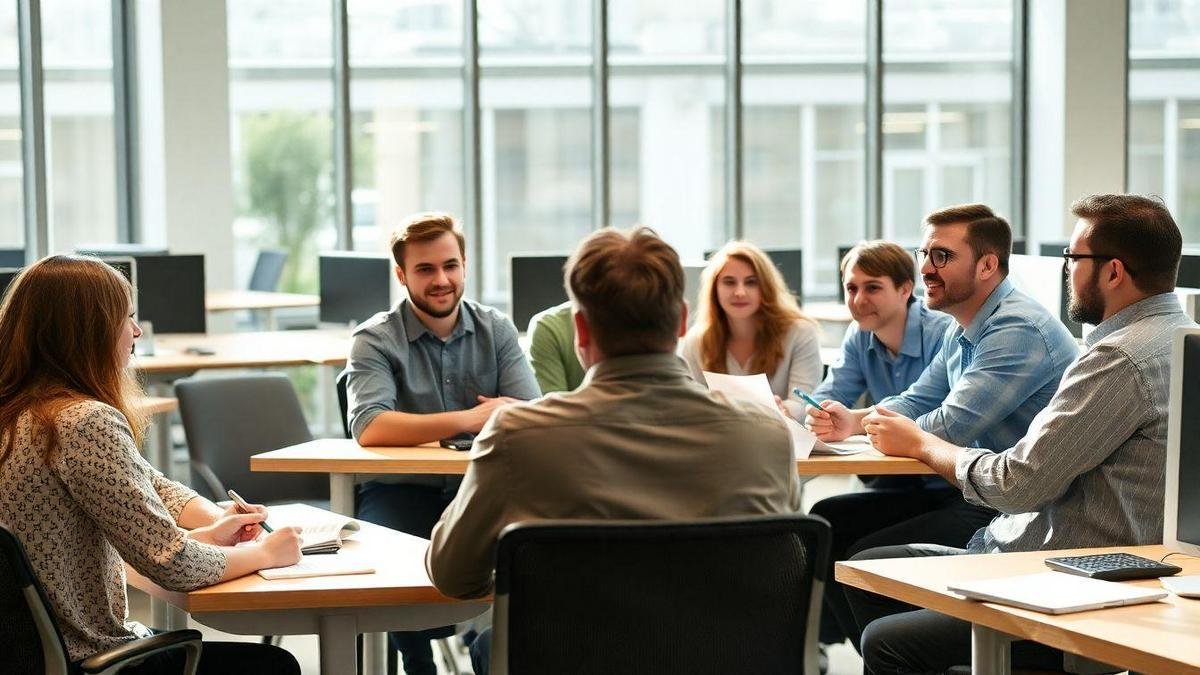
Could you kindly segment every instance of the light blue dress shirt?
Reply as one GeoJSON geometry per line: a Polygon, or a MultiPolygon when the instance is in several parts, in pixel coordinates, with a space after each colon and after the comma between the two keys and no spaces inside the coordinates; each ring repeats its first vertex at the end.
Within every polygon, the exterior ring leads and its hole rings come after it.
{"type": "Polygon", "coordinates": [[[1033,299],[1014,288],[1006,278],[991,294],[967,328],[957,326],[946,333],[941,350],[920,377],[904,393],[878,402],[883,406],[916,420],[921,428],[961,447],[1010,448],[1025,434],[1033,418],[1050,402],[1066,369],[1077,356],[1078,346],[1064,325],[1033,299]]]}
{"type": "Polygon", "coordinates": [[[843,341],[841,361],[832,367],[824,380],[812,394],[818,400],[831,399],[851,408],[865,391],[873,403],[901,393],[913,384],[941,349],[947,330],[955,323],[951,316],[928,308],[920,300],[912,299],[909,303],[902,342],[898,352],[894,357],[872,331],[861,330],[855,322],[848,327],[843,341]]]}

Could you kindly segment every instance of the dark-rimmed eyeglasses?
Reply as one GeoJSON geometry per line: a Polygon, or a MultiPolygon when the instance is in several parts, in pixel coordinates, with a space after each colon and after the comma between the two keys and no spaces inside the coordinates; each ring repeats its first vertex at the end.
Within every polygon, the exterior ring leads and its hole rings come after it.
{"type": "Polygon", "coordinates": [[[945,267],[955,256],[954,252],[944,248],[922,249],[915,249],[918,265],[923,266],[927,258],[930,260],[934,268],[940,269],[945,267]]]}
{"type": "Polygon", "coordinates": [[[1064,264],[1068,264],[1075,261],[1086,259],[1105,260],[1120,260],[1125,268],[1126,272],[1133,276],[1134,271],[1118,256],[1099,254],[1072,253],[1069,248],[1064,248],[1061,255],[1064,259],[1064,264]]]}

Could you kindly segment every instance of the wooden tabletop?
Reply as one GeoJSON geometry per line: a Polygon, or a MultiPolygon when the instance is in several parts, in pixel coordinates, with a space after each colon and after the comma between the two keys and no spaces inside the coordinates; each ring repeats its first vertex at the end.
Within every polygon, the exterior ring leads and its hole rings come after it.
{"type": "MultiPolygon", "coordinates": [[[[429,474],[462,475],[469,464],[469,453],[441,448],[435,444],[413,447],[363,447],[348,439],[319,439],[305,443],[251,456],[252,471],[375,474],[429,474]]],[[[923,463],[907,458],[895,458],[865,454],[841,456],[816,456],[796,462],[799,475],[850,474],[876,475],[931,474],[932,470],[923,463]]]]}
{"type": "MultiPolygon", "coordinates": [[[[1048,571],[1043,559],[1054,556],[1110,552],[1127,552],[1157,560],[1169,552],[1159,545],[1061,551],[840,562],[836,564],[836,578],[843,583],[986,626],[1010,635],[1031,640],[1119,667],[1146,673],[1200,673],[1200,600],[1183,598],[1171,594],[1162,602],[1055,616],[996,604],[968,600],[945,590],[949,583],[1048,571]]],[[[1200,559],[1179,555],[1168,561],[1184,568],[1183,574],[1200,574],[1200,559]]],[[[1161,587],[1157,579],[1124,583],[1151,588],[1161,587]]]]}
{"type": "MultiPolygon", "coordinates": [[[[374,574],[349,575],[292,579],[266,580],[255,574],[186,593],[166,590],[127,567],[128,583],[154,597],[168,602],[190,613],[249,611],[281,609],[340,607],[364,607],[459,602],[441,594],[434,588],[425,571],[424,556],[429,541],[369,523],[359,521],[362,529],[336,555],[361,560],[376,570],[374,574]]],[[[304,504],[271,507],[268,518],[275,527],[318,521],[336,516],[326,511],[304,504]]]]}
{"type": "Polygon", "coordinates": [[[171,397],[159,397],[147,396],[139,401],[137,405],[142,414],[150,416],[162,413],[172,412],[178,408],[178,400],[171,397]]]}
{"type": "Polygon", "coordinates": [[[315,295],[247,290],[215,290],[206,292],[205,300],[206,310],[212,312],[243,310],[256,310],[307,307],[315,307],[319,305],[319,296],[315,295]]]}
{"type": "Polygon", "coordinates": [[[347,329],[333,329],[322,329],[211,334],[162,334],[155,336],[156,356],[133,356],[130,366],[145,373],[188,372],[203,369],[269,367],[301,365],[344,365],[351,345],[347,329]],[[188,353],[188,349],[193,347],[212,350],[211,356],[188,353]]]}

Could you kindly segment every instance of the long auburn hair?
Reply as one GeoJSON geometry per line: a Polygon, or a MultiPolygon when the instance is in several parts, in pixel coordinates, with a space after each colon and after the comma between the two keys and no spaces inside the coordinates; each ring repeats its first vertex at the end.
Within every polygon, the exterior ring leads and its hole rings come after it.
{"type": "Polygon", "coordinates": [[[726,352],[731,333],[727,315],[718,302],[718,280],[721,272],[731,259],[741,260],[752,268],[759,284],[761,301],[757,316],[759,320],[754,353],[749,364],[749,372],[771,374],[783,358],[783,340],[796,322],[811,320],[802,313],[779,271],[764,251],[753,244],[742,241],[730,241],[714,254],[702,272],[697,322],[693,329],[700,334],[700,354],[704,369],[711,372],[726,373],[726,352]]]}
{"type": "Polygon", "coordinates": [[[56,419],[65,407],[84,400],[95,400],[116,408],[128,420],[136,444],[141,444],[146,426],[145,417],[132,406],[143,392],[115,350],[131,304],[132,288],[126,279],[110,266],[93,258],[57,255],[42,259],[23,270],[10,285],[0,305],[0,345],[4,345],[4,358],[0,362],[0,466],[7,459],[16,442],[18,420],[27,410],[33,417],[33,439],[45,438],[43,460],[49,465],[57,455],[59,440],[56,419]]]}

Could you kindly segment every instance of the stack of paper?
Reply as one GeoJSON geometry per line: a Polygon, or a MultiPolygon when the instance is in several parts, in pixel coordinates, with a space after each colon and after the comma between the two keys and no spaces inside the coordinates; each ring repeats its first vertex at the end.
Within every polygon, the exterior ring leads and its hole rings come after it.
{"type": "Polygon", "coordinates": [[[795,456],[800,459],[806,459],[813,450],[814,444],[818,442],[815,435],[796,421],[779,410],[768,380],[765,374],[738,376],[704,371],[703,375],[710,390],[723,392],[732,397],[748,400],[762,404],[774,411],[783,420],[789,431],[795,456]]]}

